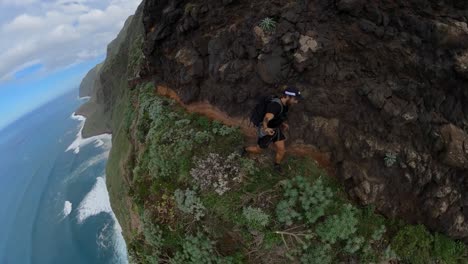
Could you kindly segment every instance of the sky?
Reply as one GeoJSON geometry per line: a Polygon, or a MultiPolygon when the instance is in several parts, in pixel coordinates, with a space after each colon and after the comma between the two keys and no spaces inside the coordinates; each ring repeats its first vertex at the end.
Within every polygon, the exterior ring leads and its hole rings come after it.
{"type": "Polygon", "coordinates": [[[90,69],[105,59],[107,44],[115,38],[123,26],[126,19],[134,13],[141,0],[0,0],[0,130],[4,128],[22,116],[30,112],[56,97],[79,86],[81,80],[90,69]]]}

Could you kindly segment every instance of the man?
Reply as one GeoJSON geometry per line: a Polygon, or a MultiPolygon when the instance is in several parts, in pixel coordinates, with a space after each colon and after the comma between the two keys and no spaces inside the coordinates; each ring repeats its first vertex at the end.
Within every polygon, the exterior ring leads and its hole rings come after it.
{"type": "Polygon", "coordinates": [[[262,152],[262,150],[267,148],[272,143],[275,145],[276,153],[274,165],[274,169],[280,173],[282,173],[281,164],[285,154],[285,140],[286,138],[283,132],[289,129],[289,125],[285,122],[287,118],[287,112],[292,105],[297,104],[299,99],[303,99],[300,93],[295,87],[289,86],[283,92],[282,96],[269,102],[266,108],[266,113],[261,124],[258,126],[258,138],[257,145],[244,148],[244,152],[258,154],[262,152]]]}

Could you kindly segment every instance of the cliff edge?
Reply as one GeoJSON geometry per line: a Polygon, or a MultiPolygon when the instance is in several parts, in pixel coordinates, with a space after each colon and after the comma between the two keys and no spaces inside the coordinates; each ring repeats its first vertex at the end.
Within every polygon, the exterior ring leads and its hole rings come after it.
{"type": "Polygon", "coordinates": [[[134,16],[128,19],[119,36],[109,45],[107,57],[97,75],[91,100],[79,110],[89,118],[84,129],[86,136],[105,131],[113,132],[113,146],[107,168],[108,184],[112,205],[121,224],[132,256],[137,262],[170,261],[185,263],[198,259],[214,262],[284,263],[288,261],[307,263],[333,263],[337,261],[367,263],[384,259],[388,261],[399,259],[411,263],[427,263],[430,259],[449,262],[466,261],[466,250],[463,244],[449,239],[439,233],[468,242],[468,196],[468,154],[466,150],[468,115],[466,88],[468,84],[468,4],[464,1],[378,1],[348,0],[326,1],[261,1],[227,0],[214,3],[206,0],[142,1],[134,16]],[[235,149],[245,143],[242,135],[253,135],[247,119],[259,96],[278,93],[284,84],[297,85],[306,99],[290,112],[289,151],[317,160],[290,156],[286,178],[279,178],[266,167],[268,156],[243,158],[235,155],[235,149]],[[446,249],[455,255],[442,257],[446,249]],[[319,207],[319,212],[309,209],[319,207]]]}

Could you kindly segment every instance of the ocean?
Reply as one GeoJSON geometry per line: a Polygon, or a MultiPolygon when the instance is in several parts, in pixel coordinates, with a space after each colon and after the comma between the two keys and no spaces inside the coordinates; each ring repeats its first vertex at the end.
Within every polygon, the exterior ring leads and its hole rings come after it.
{"type": "Polygon", "coordinates": [[[120,227],[111,208],[105,182],[105,168],[111,145],[111,135],[106,134],[87,139],[81,138],[81,130],[85,121],[84,117],[76,116],[73,112],[86,100],[78,98],[78,91],[74,90],[48,103],[0,131],[0,264],[55,263],[65,263],[69,264],[80,263],[128,263],[125,243],[122,236],[120,227]]]}

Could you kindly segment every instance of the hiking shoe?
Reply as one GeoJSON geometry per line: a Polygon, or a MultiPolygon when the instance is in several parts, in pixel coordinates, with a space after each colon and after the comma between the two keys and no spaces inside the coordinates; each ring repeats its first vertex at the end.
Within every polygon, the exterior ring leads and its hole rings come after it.
{"type": "Polygon", "coordinates": [[[283,175],[284,172],[280,164],[274,163],[274,170],[281,175],[283,175]]]}
{"type": "Polygon", "coordinates": [[[242,147],[242,150],[240,152],[240,156],[242,157],[246,157],[248,153],[246,149],[246,147],[242,147]]]}

